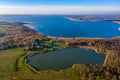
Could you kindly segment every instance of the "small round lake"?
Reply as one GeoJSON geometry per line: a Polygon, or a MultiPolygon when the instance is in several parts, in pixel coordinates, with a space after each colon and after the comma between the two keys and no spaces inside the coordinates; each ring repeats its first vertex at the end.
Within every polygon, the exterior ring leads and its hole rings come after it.
{"type": "Polygon", "coordinates": [[[105,56],[106,55],[101,54],[97,54],[94,50],[90,50],[77,48],[66,48],[68,49],[64,49],[61,51],[53,51],[47,52],[43,54],[39,54],[32,56],[28,58],[27,59],[27,63],[34,67],[35,68],[40,71],[49,70],[62,70],[72,67],[73,64],[85,63],[89,63],[93,65],[98,64],[102,64],[104,62],[105,56]]]}

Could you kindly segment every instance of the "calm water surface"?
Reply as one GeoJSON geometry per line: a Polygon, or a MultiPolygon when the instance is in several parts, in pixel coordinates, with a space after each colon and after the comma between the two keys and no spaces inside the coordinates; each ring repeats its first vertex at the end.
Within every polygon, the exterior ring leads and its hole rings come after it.
{"type": "Polygon", "coordinates": [[[29,22],[34,22],[37,24],[32,25],[36,30],[50,36],[63,37],[74,37],[72,38],[79,37],[95,37],[110,38],[118,36],[120,36],[120,31],[117,29],[120,28],[120,25],[116,23],[110,22],[80,22],[68,20],[68,19],[64,17],[66,16],[45,15],[7,15],[9,16],[5,15],[4,16],[0,15],[0,20],[10,21],[14,21],[29,22]]]}
{"type": "Polygon", "coordinates": [[[87,64],[85,63],[89,63],[93,65],[98,64],[102,64],[104,62],[105,56],[106,55],[101,55],[96,53],[94,50],[90,50],[77,48],[67,48],[69,49],[64,49],[61,51],[51,51],[44,54],[41,54],[35,55],[27,59],[28,60],[28,64],[29,64],[36,68],[36,69],[41,71],[46,70],[61,70],[66,69],[72,67],[72,65],[78,63],[76,64],[82,63],[87,64]]]}

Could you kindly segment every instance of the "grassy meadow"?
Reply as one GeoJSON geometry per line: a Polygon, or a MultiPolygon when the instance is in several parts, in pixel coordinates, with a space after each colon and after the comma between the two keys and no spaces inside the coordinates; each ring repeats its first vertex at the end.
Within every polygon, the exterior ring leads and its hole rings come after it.
{"type": "Polygon", "coordinates": [[[73,67],[75,68],[66,69],[68,70],[56,71],[49,71],[35,72],[34,70],[30,69],[30,67],[25,63],[25,59],[26,57],[35,53],[41,53],[41,51],[31,51],[25,52],[20,49],[21,48],[15,48],[17,49],[1,50],[0,53],[0,80],[49,80],[47,79],[52,80],[71,80],[75,79],[73,80],[78,80],[78,75],[76,73],[77,68],[73,67]]]}

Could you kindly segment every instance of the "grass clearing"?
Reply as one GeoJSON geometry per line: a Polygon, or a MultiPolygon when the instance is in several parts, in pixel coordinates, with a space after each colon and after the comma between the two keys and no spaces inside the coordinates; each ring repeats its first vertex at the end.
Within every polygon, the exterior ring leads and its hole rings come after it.
{"type": "Polygon", "coordinates": [[[5,33],[4,29],[0,26],[0,34],[4,34],[5,33]]]}
{"type": "Polygon", "coordinates": [[[74,78],[77,78],[74,73],[75,69],[76,70],[75,68],[71,68],[66,70],[60,71],[49,71],[35,72],[28,67],[28,65],[26,65],[25,60],[26,57],[35,53],[39,53],[42,51],[29,51],[25,52],[20,49],[21,48],[15,48],[17,49],[1,50],[0,53],[0,80],[13,80],[11,79],[15,78],[15,80],[74,80],[72,79],[77,80],[74,78]]]}

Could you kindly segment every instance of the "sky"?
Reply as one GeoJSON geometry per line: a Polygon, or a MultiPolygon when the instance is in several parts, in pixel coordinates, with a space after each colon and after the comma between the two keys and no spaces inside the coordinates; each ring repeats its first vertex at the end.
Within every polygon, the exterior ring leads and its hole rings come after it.
{"type": "Polygon", "coordinates": [[[0,14],[120,14],[120,0],[0,0],[0,14]]]}

